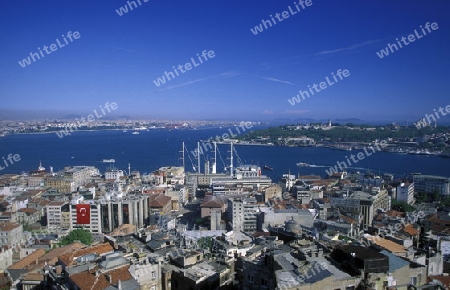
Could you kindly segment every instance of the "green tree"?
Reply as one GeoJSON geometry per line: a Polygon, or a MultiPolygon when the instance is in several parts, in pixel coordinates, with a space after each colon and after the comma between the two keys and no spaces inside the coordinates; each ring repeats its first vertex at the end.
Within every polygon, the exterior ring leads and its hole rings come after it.
{"type": "Polygon", "coordinates": [[[84,244],[87,245],[91,245],[93,241],[93,239],[91,233],[83,229],[76,229],[72,231],[68,234],[68,235],[62,238],[60,244],[63,245],[68,245],[74,243],[74,241],[79,241],[84,244]]]}
{"type": "Polygon", "coordinates": [[[440,195],[438,191],[436,190],[435,190],[432,195],[433,201],[440,201],[440,195]]]}
{"type": "Polygon", "coordinates": [[[442,199],[442,204],[445,206],[450,206],[450,197],[446,197],[443,201],[442,199]]]}
{"type": "Polygon", "coordinates": [[[405,202],[401,201],[393,201],[391,207],[394,210],[401,212],[411,212],[415,211],[415,207],[412,206],[405,202]]]}

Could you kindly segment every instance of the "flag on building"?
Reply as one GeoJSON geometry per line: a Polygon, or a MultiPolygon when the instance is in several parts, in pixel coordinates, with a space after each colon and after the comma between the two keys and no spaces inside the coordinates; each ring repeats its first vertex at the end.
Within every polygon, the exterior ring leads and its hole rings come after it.
{"type": "Polygon", "coordinates": [[[78,204],[76,205],[77,217],[77,224],[90,224],[90,204],[78,204]]]}

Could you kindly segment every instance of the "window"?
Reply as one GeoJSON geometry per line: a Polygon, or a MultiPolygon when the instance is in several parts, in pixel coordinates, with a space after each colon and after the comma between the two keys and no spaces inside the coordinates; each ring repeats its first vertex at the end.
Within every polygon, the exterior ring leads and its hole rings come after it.
{"type": "Polygon", "coordinates": [[[157,272],[153,271],[151,273],[151,278],[154,279],[156,278],[156,273],[157,272]]]}

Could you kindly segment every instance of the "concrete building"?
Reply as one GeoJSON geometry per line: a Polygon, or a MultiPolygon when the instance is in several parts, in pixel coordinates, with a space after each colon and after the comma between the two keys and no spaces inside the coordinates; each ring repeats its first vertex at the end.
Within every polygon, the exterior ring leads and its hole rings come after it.
{"type": "Polygon", "coordinates": [[[105,172],[105,179],[107,179],[117,181],[121,180],[119,179],[124,176],[124,172],[122,170],[116,169],[110,169],[105,172]]]}
{"type": "Polygon", "coordinates": [[[90,223],[88,224],[77,224],[77,216],[76,203],[72,203],[74,204],[70,204],[70,227],[72,230],[81,228],[95,234],[101,234],[102,232],[102,224],[100,220],[100,205],[92,203],[90,205],[90,223]]]}
{"type": "Polygon", "coordinates": [[[63,171],[59,172],[56,176],[47,177],[45,180],[45,185],[56,189],[61,192],[72,192],[77,190],[77,188],[90,181],[91,176],[98,175],[99,173],[98,169],[92,166],[74,166],[72,167],[66,167],[63,171]]]}
{"type": "Polygon", "coordinates": [[[70,211],[68,202],[60,201],[52,201],[46,206],[47,226],[49,229],[53,228],[57,228],[66,229],[70,228],[70,220],[68,224],[67,221],[67,215],[70,211]]]}
{"type": "Polygon", "coordinates": [[[386,190],[379,190],[378,188],[374,188],[370,193],[361,191],[356,191],[352,193],[346,198],[331,198],[331,205],[337,208],[348,216],[355,220],[361,221],[360,228],[366,228],[372,225],[372,221],[378,209],[386,210],[390,210],[390,198],[386,190]]]}
{"type": "Polygon", "coordinates": [[[413,176],[414,188],[415,192],[422,193],[434,193],[435,191],[444,196],[450,196],[450,177],[437,176],[431,175],[426,175],[416,174],[413,176]]]}
{"type": "Polygon", "coordinates": [[[397,201],[401,201],[405,202],[409,204],[413,204],[414,202],[414,183],[401,183],[397,188],[396,193],[397,191],[397,201]]]}
{"type": "Polygon", "coordinates": [[[11,222],[3,222],[5,223],[0,223],[0,246],[4,246],[6,245],[13,248],[22,244],[23,227],[20,224],[11,222]]]}
{"type": "Polygon", "coordinates": [[[222,230],[221,223],[222,212],[219,210],[213,210],[211,211],[210,212],[210,230],[214,231],[218,230],[222,230]]]}
{"type": "Polygon", "coordinates": [[[314,215],[311,211],[304,209],[294,209],[296,208],[288,209],[279,209],[265,208],[261,208],[262,216],[262,229],[276,226],[280,226],[284,225],[286,221],[294,220],[298,224],[304,227],[311,228],[313,227],[314,219],[314,215]]]}
{"type": "Polygon", "coordinates": [[[39,211],[33,208],[27,208],[22,208],[17,211],[17,222],[21,223],[22,224],[31,224],[35,223],[39,221],[41,217],[41,215],[39,211]]]}
{"type": "Polygon", "coordinates": [[[224,214],[226,207],[226,198],[225,198],[221,196],[214,196],[206,195],[202,203],[200,204],[201,214],[201,218],[208,217],[206,216],[211,216],[211,212],[214,211],[219,211],[224,214]]]}
{"type": "Polygon", "coordinates": [[[3,273],[7,268],[13,264],[13,259],[12,261],[13,256],[13,252],[11,247],[5,246],[4,247],[0,247],[0,273],[3,273]]]}
{"type": "Polygon", "coordinates": [[[150,214],[157,213],[164,214],[169,213],[172,209],[171,197],[167,196],[164,194],[150,194],[149,196],[149,200],[150,214]]]}
{"type": "Polygon", "coordinates": [[[261,170],[258,166],[252,165],[243,165],[235,168],[235,173],[231,176],[222,176],[224,177],[215,176],[210,179],[210,186],[235,186],[239,185],[239,187],[253,189],[259,189],[266,188],[272,184],[272,180],[268,177],[261,174],[261,170]]]}
{"type": "Polygon", "coordinates": [[[76,191],[76,189],[75,182],[71,180],[65,179],[64,177],[60,176],[56,176],[54,177],[49,177],[45,179],[45,186],[51,187],[59,191],[60,192],[71,192],[76,191]]]}
{"type": "Polygon", "coordinates": [[[131,265],[128,270],[133,277],[138,282],[140,286],[140,290],[162,290],[162,278],[161,263],[152,261],[150,262],[145,261],[144,263],[136,264],[131,265]]]}
{"type": "Polygon", "coordinates": [[[255,198],[230,198],[228,201],[228,221],[230,226],[233,231],[239,231],[252,232],[257,230],[258,205],[255,198]]]}
{"type": "Polygon", "coordinates": [[[149,200],[149,195],[143,194],[129,194],[120,198],[115,196],[112,196],[108,199],[99,200],[96,204],[99,208],[101,213],[101,217],[99,220],[100,226],[103,231],[108,233],[114,230],[122,224],[130,224],[135,226],[138,228],[144,227],[151,212],[149,212],[151,200],[149,200]]]}

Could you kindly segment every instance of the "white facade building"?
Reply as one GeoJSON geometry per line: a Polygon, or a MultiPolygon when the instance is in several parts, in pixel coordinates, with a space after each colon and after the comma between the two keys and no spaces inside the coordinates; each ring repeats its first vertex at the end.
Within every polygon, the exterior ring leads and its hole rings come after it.
{"type": "Polygon", "coordinates": [[[409,204],[413,204],[414,202],[414,183],[401,183],[397,188],[397,201],[401,201],[405,202],[409,204]]]}

